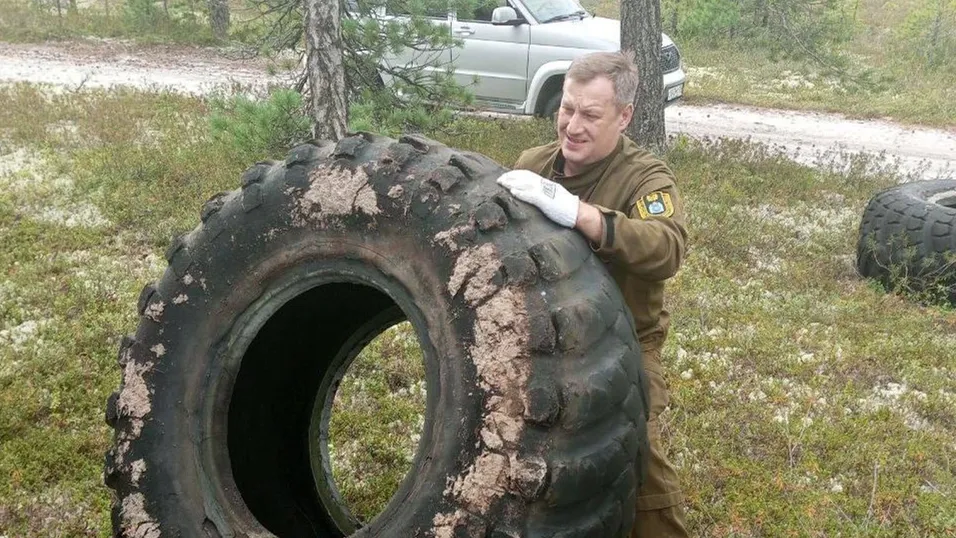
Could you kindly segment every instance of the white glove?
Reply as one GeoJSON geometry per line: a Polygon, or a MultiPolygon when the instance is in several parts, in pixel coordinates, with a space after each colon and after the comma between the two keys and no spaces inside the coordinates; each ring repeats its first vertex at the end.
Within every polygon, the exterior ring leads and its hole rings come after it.
{"type": "Polygon", "coordinates": [[[497,179],[497,183],[506,188],[518,199],[536,206],[551,220],[563,226],[570,228],[576,224],[580,201],[578,196],[572,194],[562,186],[535,173],[527,170],[513,170],[503,174],[497,179]]]}

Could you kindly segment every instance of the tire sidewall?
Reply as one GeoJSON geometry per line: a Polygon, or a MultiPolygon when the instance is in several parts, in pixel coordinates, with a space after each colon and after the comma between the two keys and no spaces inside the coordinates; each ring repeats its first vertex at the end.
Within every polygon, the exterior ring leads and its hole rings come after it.
{"type": "MultiPolygon", "coordinates": [[[[162,441],[147,443],[157,451],[145,457],[147,461],[177,459],[178,463],[163,469],[176,471],[176,476],[155,476],[168,483],[181,483],[184,477],[195,476],[194,484],[182,484],[181,499],[203,497],[208,512],[221,513],[223,525],[237,532],[255,533],[265,531],[244,505],[232,475],[226,439],[230,399],[245,351],[258,329],[281,305],[313,286],[341,279],[371,285],[391,296],[412,320],[426,363],[426,384],[429,401],[420,446],[432,449],[418,451],[406,481],[395,496],[392,509],[387,509],[375,520],[375,533],[400,528],[414,520],[428,519],[441,499],[441,491],[435,491],[434,484],[443,484],[446,476],[460,469],[457,457],[477,442],[474,436],[460,433],[477,431],[478,415],[465,404],[474,385],[475,373],[462,346],[466,336],[447,328],[468,326],[467,320],[449,318],[455,308],[444,291],[448,278],[447,261],[433,258],[435,252],[396,229],[369,234],[360,240],[336,234],[318,235],[312,230],[285,234],[258,251],[258,262],[197,264],[189,273],[194,283],[187,287],[186,296],[202,293],[207,308],[182,309],[165,317],[158,331],[170,356],[183,358],[177,366],[157,371],[151,383],[167,389],[153,397],[153,423],[163,429],[162,441]],[[230,284],[219,292],[201,292],[202,275],[215,273],[217,281],[230,284]],[[414,507],[401,502],[413,491],[414,507]],[[167,452],[169,446],[177,446],[177,454],[167,452]],[[396,252],[415,255],[395,257],[396,252]]],[[[212,260],[228,260],[232,257],[219,252],[212,260]]],[[[247,218],[244,233],[256,235],[247,218]]],[[[260,229],[270,229],[271,223],[264,222],[260,229]]],[[[282,214],[273,210],[261,214],[282,214]]]]}
{"type": "Polygon", "coordinates": [[[631,504],[642,479],[646,442],[646,382],[629,312],[610,276],[577,233],[558,226],[505,195],[493,180],[504,170],[495,162],[411,136],[395,141],[362,135],[331,145],[298,146],[283,163],[257,165],[243,174],[243,189],[211,199],[201,213],[203,224],[168,249],[169,269],[155,288],[148,285],[140,299],[140,329],[120,347],[125,380],[107,403],[107,422],[117,430],[114,447],[107,455],[104,478],[119,498],[113,502],[114,531],[130,537],[149,527],[170,535],[271,536],[243,501],[236,475],[257,490],[249,503],[276,498],[265,511],[294,521],[281,534],[342,536],[329,522],[315,533],[298,511],[303,506],[318,515],[309,453],[301,466],[301,450],[271,440],[308,438],[297,427],[310,428],[316,393],[298,389],[282,399],[296,401],[295,409],[258,409],[258,399],[245,398],[239,423],[230,424],[239,384],[244,395],[277,389],[276,376],[297,376],[313,350],[285,342],[309,338],[314,319],[328,324],[323,352],[331,363],[351,337],[390,298],[410,315],[425,356],[428,400],[425,427],[412,469],[384,511],[354,536],[461,535],[626,535],[633,519],[620,507],[631,504]],[[350,293],[304,297],[300,292],[329,278],[363,283],[386,293],[377,299],[350,293]],[[341,322],[326,314],[326,298],[338,296],[372,305],[354,310],[341,322]],[[233,474],[237,459],[257,460],[261,454],[279,463],[233,474]],[[271,366],[276,351],[290,350],[291,374],[271,366]],[[289,452],[309,481],[283,477],[289,452]],[[253,339],[259,326],[294,327],[263,340],[253,339]],[[149,391],[147,405],[132,408],[128,398],[149,391]],[[301,297],[311,308],[279,308],[301,297]]]}

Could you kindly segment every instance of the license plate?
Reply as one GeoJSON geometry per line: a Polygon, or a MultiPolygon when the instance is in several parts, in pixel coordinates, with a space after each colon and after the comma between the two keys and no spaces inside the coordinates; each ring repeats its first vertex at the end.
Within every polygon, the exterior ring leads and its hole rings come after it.
{"type": "Polygon", "coordinates": [[[670,101],[682,96],[683,89],[683,85],[682,84],[672,87],[667,90],[667,101],[670,101]]]}

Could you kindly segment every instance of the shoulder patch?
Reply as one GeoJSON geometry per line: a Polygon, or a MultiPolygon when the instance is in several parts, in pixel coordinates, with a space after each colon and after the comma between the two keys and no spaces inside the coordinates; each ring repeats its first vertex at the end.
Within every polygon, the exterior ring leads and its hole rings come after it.
{"type": "Polygon", "coordinates": [[[657,217],[666,218],[672,216],[674,212],[674,207],[669,193],[660,191],[656,191],[646,195],[636,202],[635,206],[641,218],[646,219],[650,217],[657,217]]]}

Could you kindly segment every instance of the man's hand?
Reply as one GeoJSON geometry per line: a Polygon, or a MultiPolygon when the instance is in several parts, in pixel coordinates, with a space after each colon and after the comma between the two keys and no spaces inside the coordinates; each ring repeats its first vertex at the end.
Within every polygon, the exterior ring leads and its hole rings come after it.
{"type": "Polygon", "coordinates": [[[574,227],[577,221],[580,202],[579,197],[572,194],[562,186],[535,173],[527,170],[513,170],[503,174],[497,179],[497,183],[506,188],[518,199],[536,206],[551,220],[563,226],[570,228],[574,227]]]}

